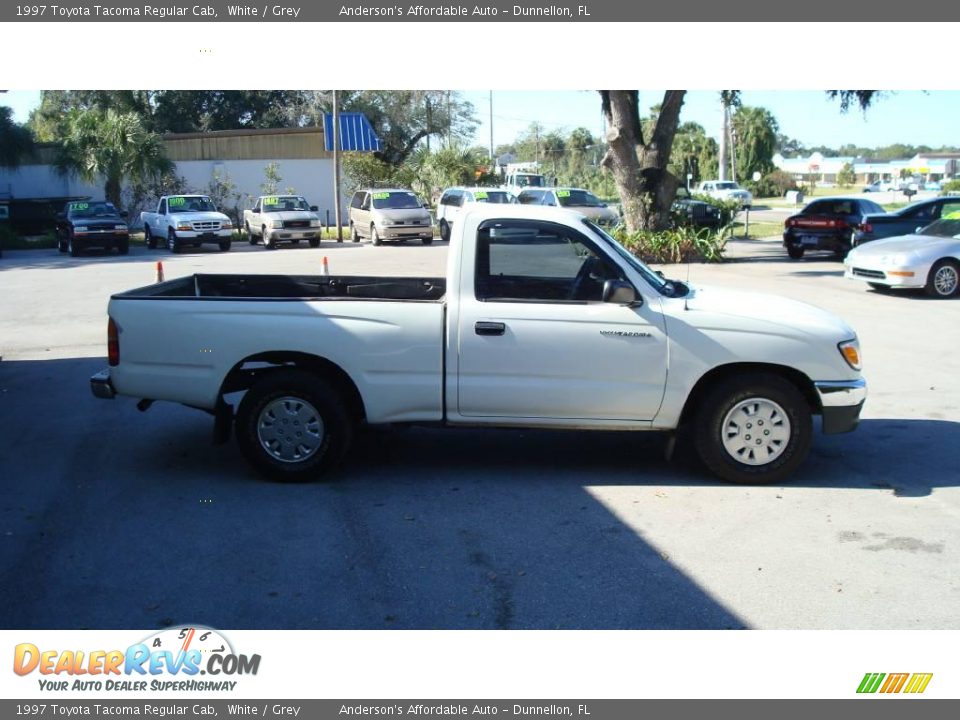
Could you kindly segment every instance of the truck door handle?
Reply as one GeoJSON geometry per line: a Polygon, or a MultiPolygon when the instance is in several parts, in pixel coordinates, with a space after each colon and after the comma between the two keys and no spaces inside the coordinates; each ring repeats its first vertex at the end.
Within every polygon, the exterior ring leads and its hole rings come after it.
{"type": "Polygon", "coordinates": [[[477,335],[488,336],[500,336],[504,335],[506,324],[498,322],[477,322],[475,325],[475,332],[477,335]]]}

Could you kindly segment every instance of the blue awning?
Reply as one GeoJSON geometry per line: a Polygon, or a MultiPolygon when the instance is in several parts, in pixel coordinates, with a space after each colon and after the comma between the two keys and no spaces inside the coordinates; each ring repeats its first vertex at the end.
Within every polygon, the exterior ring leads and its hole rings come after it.
{"type": "MultiPolygon", "coordinates": [[[[381,150],[382,144],[365,115],[361,113],[339,113],[340,150],[345,151],[362,151],[373,152],[381,150]]],[[[324,114],[325,147],[327,151],[333,151],[333,125],[332,114],[324,114]]]]}

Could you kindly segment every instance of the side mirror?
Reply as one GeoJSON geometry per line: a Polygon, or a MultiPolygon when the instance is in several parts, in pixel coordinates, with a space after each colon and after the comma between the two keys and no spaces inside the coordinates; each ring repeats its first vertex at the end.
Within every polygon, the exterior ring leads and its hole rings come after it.
{"type": "Polygon", "coordinates": [[[602,296],[603,302],[631,306],[639,305],[642,302],[638,298],[635,288],[629,282],[622,280],[607,280],[604,284],[602,296]]]}
{"type": "Polygon", "coordinates": [[[314,212],[318,212],[318,206],[314,205],[311,205],[310,207],[310,211],[314,212]]]}

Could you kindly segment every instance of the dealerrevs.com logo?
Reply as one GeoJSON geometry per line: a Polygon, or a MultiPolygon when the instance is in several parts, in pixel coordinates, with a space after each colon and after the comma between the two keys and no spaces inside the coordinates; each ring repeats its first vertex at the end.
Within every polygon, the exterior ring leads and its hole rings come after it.
{"type": "Polygon", "coordinates": [[[22,643],[15,646],[13,669],[16,675],[24,677],[36,674],[40,689],[46,691],[205,691],[233,691],[238,683],[233,677],[258,674],[261,658],[259,654],[237,654],[228,640],[216,630],[202,627],[176,627],[153,635],[124,649],[103,650],[51,649],[41,648],[31,643],[22,643]]]}
{"type": "Polygon", "coordinates": [[[864,676],[857,689],[858,694],[870,694],[874,693],[889,694],[903,693],[908,694],[920,694],[924,692],[933,676],[933,673],[867,673],[864,676]]]}

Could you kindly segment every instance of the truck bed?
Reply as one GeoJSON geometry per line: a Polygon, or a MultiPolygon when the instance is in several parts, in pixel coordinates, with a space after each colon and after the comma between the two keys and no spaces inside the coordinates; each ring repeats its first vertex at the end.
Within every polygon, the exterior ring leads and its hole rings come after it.
{"type": "Polygon", "coordinates": [[[263,275],[240,274],[195,274],[117,294],[112,297],[127,299],[195,299],[224,300],[232,299],[255,300],[381,300],[438,302],[444,299],[447,281],[443,278],[356,276],[263,275]]]}

